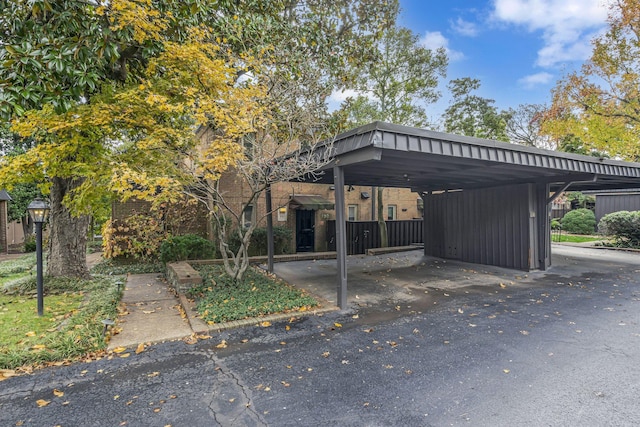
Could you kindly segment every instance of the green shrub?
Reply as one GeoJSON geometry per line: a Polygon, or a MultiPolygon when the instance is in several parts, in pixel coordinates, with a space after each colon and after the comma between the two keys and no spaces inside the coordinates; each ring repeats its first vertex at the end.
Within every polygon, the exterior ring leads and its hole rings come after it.
{"type": "Polygon", "coordinates": [[[551,221],[551,229],[554,230],[558,230],[562,229],[560,220],[556,218],[553,218],[551,221]]]}
{"type": "Polygon", "coordinates": [[[179,236],[174,236],[163,241],[160,247],[160,260],[165,263],[169,262],[196,259],[209,259],[215,257],[216,252],[214,244],[198,235],[190,234],[179,236]]]}
{"type": "Polygon", "coordinates": [[[25,237],[24,246],[24,252],[26,253],[35,252],[36,250],[36,240],[35,235],[32,234],[25,237]]]}
{"type": "Polygon", "coordinates": [[[599,232],[606,235],[613,236],[616,246],[625,247],[631,247],[640,248],[640,211],[620,211],[605,215],[600,221],[598,225],[599,232]]]}
{"type": "MultiPolygon", "coordinates": [[[[274,254],[277,255],[290,253],[291,247],[292,231],[286,227],[278,226],[273,227],[274,239],[274,254]]],[[[267,229],[263,227],[254,229],[250,240],[249,249],[249,256],[262,256],[267,255],[267,229]]],[[[228,243],[231,250],[235,252],[239,249],[240,239],[236,233],[232,233],[228,243]]]]}
{"type": "Polygon", "coordinates": [[[565,231],[576,234],[593,234],[595,231],[596,220],[593,211],[583,208],[568,212],[563,218],[561,222],[562,228],[565,231]]]}

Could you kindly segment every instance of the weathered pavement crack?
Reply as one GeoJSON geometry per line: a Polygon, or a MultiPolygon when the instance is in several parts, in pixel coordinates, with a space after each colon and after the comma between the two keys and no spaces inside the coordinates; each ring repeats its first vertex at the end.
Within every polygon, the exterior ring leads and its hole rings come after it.
{"type": "Polygon", "coordinates": [[[249,425],[262,426],[267,426],[266,421],[254,410],[250,391],[242,381],[212,353],[209,357],[215,363],[216,371],[220,374],[215,380],[210,396],[208,407],[211,412],[216,423],[222,426],[245,426],[249,425]]]}

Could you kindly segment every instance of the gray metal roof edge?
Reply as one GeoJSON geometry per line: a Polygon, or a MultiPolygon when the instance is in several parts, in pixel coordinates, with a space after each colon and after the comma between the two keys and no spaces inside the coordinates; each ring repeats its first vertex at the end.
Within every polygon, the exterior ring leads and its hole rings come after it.
{"type": "MultiPolygon", "coordinates": [[[[505,150],[544,155],[598,164],[604,164],[618,166],[635,167],[640,168],[640,163],[617,160],[603,159],[591,156],[557,151],[525,146],[512,143],[446,133],[424,129],[378,121],[373,122],[359,127],[338,135],[333,140],[335,144],[342,140],[358,135],[370,132],[374,135],[376,131],[389,132],[427,138],[495,148],[505,150]]],[[[368,144],[374,145],[374,138],[372,137],[368,144]]]]}
{"type": "Polygon", "coordinates": [[[12,199],[6,190],[2,189],[0,191],[0,201],[12,201],[12,199]]]}
{"type": "Polygon", "coordinates": [[[625,188],[621,189],[587,190],[581,192],[584,194],[595,195],[616,195],[627,194],[640,195],[640,188],[625,188]]]}

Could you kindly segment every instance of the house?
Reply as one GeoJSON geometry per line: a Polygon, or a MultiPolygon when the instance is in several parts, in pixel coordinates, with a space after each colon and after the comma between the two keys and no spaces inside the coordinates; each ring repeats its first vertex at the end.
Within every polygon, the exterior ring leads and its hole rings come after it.
{"type": "MultiPolygon", "coordinates": [[[[300,252],[319,252],[329,250],[328,221],[335,220],[335,189],[334,185],[297,182],[278,182],[271,186],[273,217],[273,225],[291,229],[293,237],[289,251],[293,253],[300,252]]],[[[246,204],[252,193],[248,185],[239,174],[230,171],[222,175],[220,182],[220,189],[225,198],[225,202],[236,212],[245,211],[241,219],[242,223],[257,222],[258,227],[266,227],[266,206],[265,193],[261,194],[257,201],[246,209],[246,204]]],[[[406,188],[383,188],[384,220],[408,220],[422,217],[422,197],[406,188]]],[[[369,186],[347,186],[345,190],[345,214],[348,221],[368,221],[377,219],[377,188],[369,186]]],[[[166,214],[173,219],[172,231],[176,234],[194,233],[212,239],[216,238],[205,207],[201,205],[189,215],[175,208],[166,214]]],[[[114,202],[112,206],[112,220],[122,220],[135,213],[148,212],[151,203],[138,200],[130,200],[126,202],[114,202]]],[[[205,144],[216,135],[208,128],[200,128],[196,135],[205,144]]]]}

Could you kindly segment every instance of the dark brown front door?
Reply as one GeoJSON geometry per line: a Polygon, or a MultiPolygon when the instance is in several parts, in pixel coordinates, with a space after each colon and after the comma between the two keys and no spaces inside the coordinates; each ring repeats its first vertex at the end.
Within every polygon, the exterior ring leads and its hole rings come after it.
{"type": "Polygon", "coordinates": [[[314,251],[315,233],[315,210],[296,210],[296,252],[310,252],[314,251]]]}

